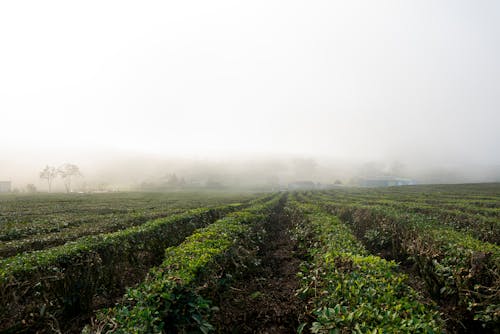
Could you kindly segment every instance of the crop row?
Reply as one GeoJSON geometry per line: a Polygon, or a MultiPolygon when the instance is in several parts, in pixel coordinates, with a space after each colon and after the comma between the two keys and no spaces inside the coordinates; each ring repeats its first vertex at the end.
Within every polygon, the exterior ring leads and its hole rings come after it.
{"type": "Polygon", "coordinates": [[[137,271],[144,270],[162,260],[165,247],[178,244],[197,228],[208,225],[224,215],[242,206],[240,205],[228,205],[222,207],[197,209],[181,214],[155,220],[121,231],[82,238],[77,241],[46,250],[17,255],[0,261],[0,329],[10,328],[14,330],[68,316],[85,312],[91,308],[96,295],[107,296],[120,291],[128,282],[124,282],[124,276],[137,276],[137,271]]]}
{"type": "MultiPolygon", "coordinates": [[[[73,214],[74,218],[62,226],[60,225],[49,227],[44,224],[32,223],[27,226],[8,229],[8,231],[17,233],[22,230],[26,236],[23,238],[19,237],[11,241],[8,241],[0,244],[0,258],[9,257],[20,253],[45,249],[61,245],[67,242],[76,240],[82,237],[112,232],[143,224],[148,221],[187,211],[189,209],[171,208],[165,208],[159,212],[157,207],[150,210],[136,212],[120,215],[96,215],[89,217],[83,217],[73,214]]],[[[187,208],[191,207],[195,202],[187,202],[182,205],[176,204],[179,207],[185,206],[187,208]]],[[[4,234],[5,238],[12,237],[12,234],[4,234]]],[[[204,202],[212,202],[208,200],[204,202]]]]}
{"type": "Polygon", "coordinates": [[[369,254],[347,226],[341,223],[338,218],[327,213],[314,205],[308,205],[290,202],[289,212],[296,224],[295,233],[309,258],[301,267],[301,294],[309,300],[308,312],[313,320],[301,325],[300,332],[306,328],[313,333],[394,333],[434,333],[443,331],[444,324],[435,308],[421,302],[422,298],[416,291],[409,287],[406,275],[398,273],[397,264],[369,254]]]}
{"type": "Polygon", "coordinates": [[[382,207],[369,207],[357,205],[345,205],[324,201],[323,205],[329,212],[340,217],[342,221],[348,224],[359,238],[370,248],[394,259],[413,263],[419,276],[425,281],[427,288],[433,298],[442,304],[447,303],[462,324],[470,328],[495,328],[500,319],[500,249],[497,245],[481,241],[468,234],[422,216],[382,207]]]}
{"type": "Polygon", "coordinates": [[[160,218],[159,214],[174,213],[179,213],[179,209],[163,209],[160,211],[151,210],[147,212],[132,212],[120,213],[83,215],[79,214],[56,214],[52,217],[44,217],[44,219],[28,223],[22,223],[6,222],[2,224],[2,230],[0,237],[0,241],[14,241],[28,237],[37,236],[77,229],[87,226],[97,226],[101,225],[108,226],[112,226],[118,223],[123,223],[131,225],[153,219],[160,218]]]}
{"type": "Polygon", "coordinates": [[[232,276],[231,268],[235,269],[244,265],[249,260],[248,251],[257,240],[262,238],[264,232],[263,225],[282,200],[282,196],[276,196],[273,200],[229,215],[206,227],[198,230],[178,246],[166,249],[163,263],[150,271],[146,280],[136,288],[128,290],[121,304],[99,312],[95,321],[84,329],[83,333],[112,331],[116,333],[164,333],[207,332],[213,329],[209,321],[212,308],[209,300],[204,299],[200,291],[208,285],[220,285],[219,279],[226,280],[232,276]],[[234,265],[239,261],[241,265],[234,265]]]}
{"type": "Polygon", "coordinates": [[[373,199],[368,201],[355,197],[344,198],[340,201],[336,193],[314,194],[315,200],[334,202],[336,205],[344,207],[363,207],[389,211],[398,211],[402,213],[413,214],[417,219],[433,221],[440,225],[447,225],[457,230],[469,233],[476,238],[482,241],[491,242],[496,244],[500,243],[500,219],[496,217],[487,217],[469,212],[465,211],[453,210],[444,209],[438,206],[434,205],[415,203],[402,203],[386,198],[373,199]]]}
{"type": "Polygon", "coordinates": [[[32,244],[34,248],[39,249],[46,241],[51,247],[59,240],[64,243],[64,237],[75,239],[75,235],[81,236],[99,233],[106,233],[140,224],[150,220],[200,207],[217,206],[229,204],[238,200],[249,200],[250,196],[234,195],[227,197],[221,195],[185,194],[137,194],[68,195],[42,195],[38,197],[22,196],[17,200],[0,198],[0,240],[15,245],[15,240],[24,239],[19,243],[32,244]]]}
{"type": "Polygon", "coordinates": [[[24,237],[4,242],[0,245],[0,258],[10,257],[20,253],[41,250],[61,245],[67,242],[73,241],[86,236],[95,235],[112,232],[143,224],[148,221],[180,213],[188,210],[177,210],[173,211],[168,211],[143,214],[131,214],[122,216],[110,217],[105,217],[95,216],[88,219],[83,223],[76,220],[74,226],[65,225],[63,229],[55,226],[45,232],[37,226],[36,233],[28,234],[24,237]]]}
{"type": "Polygon", "coordinates": [[[431,207],[435,209],[441,209],[449,211],[458,211],[464,213],[468,213],[480,216],[500,218],[500,196],[489,195],[486,199],[482,196],[478,197],[467,193],[453,194],[430,189],[425,191],[426,188],[418,187],[412,188],[404,188],[400,189],[396,188],[354,189],[338,189],[338,191],[328,191],[323,193],[335,196],[335,200],[338,202],[342,201],[347,202],[381,203],[385,202],[397,205],[414,205],[420,207],[431,207]]]}

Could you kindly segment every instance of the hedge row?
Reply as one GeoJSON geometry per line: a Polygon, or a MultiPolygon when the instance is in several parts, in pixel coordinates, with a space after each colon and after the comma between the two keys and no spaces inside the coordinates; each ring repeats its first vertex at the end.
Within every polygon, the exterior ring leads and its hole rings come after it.
{"type": "Polygon", "coordinates": [[[443,332],[443,322],[435,308],[424,304],[416,291],[409,287],[406,275],[397,272],[397,264],[369,254],[347,226],[341,223],[338,218],[330,215],[313,205],[306,205],[293,202],[288,209],[297,225],[295,232],[303,248],[309,256],[309,260],[302,265],[300,275],[302,279],[301,294],[309,299],[309,312],[314,321],[301,325],[300,332],[307,326],[312,333],[345,333],[349,332],[362,333],[430,333],[443,332]]]}
{"type": "Polygon", "coordinates": [[[276,196],[273,200],[230,215],[204,228],[198,230],[178,246],[165,249],[166,258],[161,265],[151,270],[146,280],[136,288],[128,290],[121,303],[113,308],[100,311],[94,321],[84,329],[83,333],[90,333],[111,331],[115,333],[164,333],[209,332],[213,329],[209,322],[211,304],[198,293],[200,285],[207,286],[209,281],[227,276],[221,273],[228,270],[229,265],[241,260],[240,250],[250,243],[258,236],[262,237],[263,231],[255,228],[258,223],[266,220],[283,198],[276,196]]]}
{"type": "Polygon", "coordinates": [[[464,205],[457,208],[445,202],[436,200],[431,204],[420,201],[417,194],[413,194],[412,198],[403,201],[394,194],[375,193],[373,197],[366,198],[358,194],[353,194],[344,198],[345,194],[339,198],[338,193],[327,192],[323,193],[315,193],[314,200],[332,202],[339,206],[351,206],[377,208],[381,210],[390,210],[411,213],[424,219],[438,221],[440,225],[446,225],[456,230],[465,232],[480,240],[496,244],[500,244],[500,210],[496,208],[480,208],[468,207],[464,205]]]}
{"type": "Polygon", "coordinates": [[[158,263],[163,257],[165,247],[178,244],[196,229],[209,224],[242,206],[237,204],[214,208],[202,208],[189,211],[183,214],[157,219],[139,226],[112,233],[86,237],[51,249],[22,254],[6,259],[0,260],[0,331],[8,329],[15,332],[28,328],[48,327],[59,319],[66,318],[89,311],[97,294],[105,298],[124,288],[124,273],[133,277],[135,271],[158,263]]]}
{"type": "Polygon", "coordinates": [[[478,240],[471,235],[440,224],[436,221],[417,215],[387,208],[339,205],[334,203],[324,205],[330,212],[339,216],[342,220],[350,225],[356,234],[371,249],[387,253],[392,258],[404,261],[409,260],[415,264],[419,275],[424,281],[433,298],[439,301],[446,301],[447,306],[452,306],[459,322],[469,328],[481,328],[496,331],[500,320],[500,246],[478,240]]]}
{"type": "Polygon", "coordinates": [[[76,240],[86,236],[104,234],[126,229],[131,227],[140,225],[152,220],[166,217],[188,211],[184,210],[178,209],[174,211],[166,211],[155,213],[132,213],[122,216],[117,216],[114,220],[107,217],[103,219],[97,215],[90,220],[84,223],[78,223],[77,219],[74,221],[76,226],[72,227],[65,226],[59,229],[55,226],[44,233],[44,229],[38,229],[31,234],[24,237],[4,242],[0,246],[0,258],[6,258],[20,253],[46,249],[64,244],[68,242],[76,240]]]}
{"type": "Polygon", "coordinates": [[[33,239],[37,236],[42,237],[67,230],[67,235],[79,234],[83,236],[85,228],[91,227],[94,233],[96,225],[103,227],[101,233],[108,233],[144,223],[151,220],[164,217],[168,215],[182,213],[192,209],[225,205],[236,202],[245,202],[257,197],[256,194],[234,194],[189,192],[161,193],[116,193],[94,194],[46,194],[1,196],[0,201],[0,241],[10,241],[27,238],[33,239]]]}

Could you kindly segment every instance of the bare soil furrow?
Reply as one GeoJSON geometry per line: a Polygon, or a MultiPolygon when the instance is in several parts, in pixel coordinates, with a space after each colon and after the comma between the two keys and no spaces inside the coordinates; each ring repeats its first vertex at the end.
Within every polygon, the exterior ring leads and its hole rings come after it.
{"type": "Polygon", "coordinates": [[[280,211],[275,214],[268,227],[268,233],[258,253],[261,264],[235,282],[224,292],[218,295],[218,303],[220,310],[216,314],[213,321],[218,332],[229,333],[295,333],[300,321],[300,315],[303,311],[303,302],[295,295],[299,285],[297,274],[301,260],[297,250],[297,244],[288,231],[290,224],[289,219],[280,211]]]}

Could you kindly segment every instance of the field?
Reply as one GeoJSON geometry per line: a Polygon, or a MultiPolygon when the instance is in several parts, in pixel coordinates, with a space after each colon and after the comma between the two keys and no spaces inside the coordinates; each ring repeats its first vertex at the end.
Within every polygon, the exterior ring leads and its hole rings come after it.
{"type": "Polygon", "coordinates": [[[500,184],[475,184],[370,188],[339,188],[332,190],[256,194],[179,192],[162,194],[139,193],[0,196],[0,333],[50,333],[54,332],[115,333],[297,333],[465,333],[469,332],[500,333],[500,184]]]}

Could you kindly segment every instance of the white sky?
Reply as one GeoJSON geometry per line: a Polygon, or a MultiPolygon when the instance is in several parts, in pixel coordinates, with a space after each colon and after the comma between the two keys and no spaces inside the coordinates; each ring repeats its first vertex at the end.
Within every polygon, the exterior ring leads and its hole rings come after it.
{"type": "Polygon", "coordinates": [[[421,1],[234,1],[0,1],[0,151],[36,154],[42,151],[73,152],[96,150],[115,150],[162,154],[279,153],[304,154],[357,159],[428,159],[434,161],[473,161],[479,163],[500,163],[500,1],[421,1]]]}

